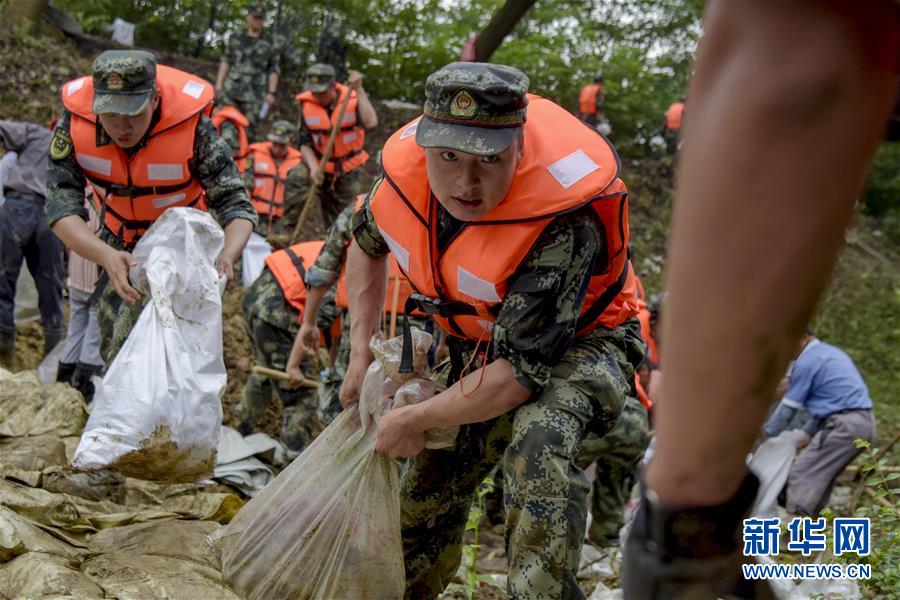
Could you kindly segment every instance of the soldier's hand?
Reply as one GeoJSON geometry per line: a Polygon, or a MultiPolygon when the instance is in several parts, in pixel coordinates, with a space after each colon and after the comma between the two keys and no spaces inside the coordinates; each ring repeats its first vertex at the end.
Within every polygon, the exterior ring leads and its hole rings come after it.
{"type": "Polygon", "coordinates": [[[123,300],[129,304],[134,305],[140,298],[139,292],[132,287],[129,282],[128,277],[129,268],[137,263],[129,252],[119,251],[111,248],[106,254],[103,261],[103,267],[115,288],[117,293],[123,300]]]}
{"type": "Polygon", "coordinates": [[[351,357],[340,391],[340,401],[343,409],[359,401],[360,391],[364,377],[369,365],[367,361],[362,357],[351,352],[351,357]]]}
{"type": "Polygon", "coordinates": [[[391,410],[382,416],[378,423],[378,429],[376,441],[376,450],[392,458],[408,458],[416,455],[424,449],[426,441],[425,431],[418,428],[415,423],[415,416],[416,406],[407,406],[391,410]]]}
{"type": "Polygon", "coordinates": [[[234,261],[223,252],[218,256],[216,263],[217,272],[226,277],[226,284],[229,284],[232,280],[234,276],[234,261]]]}
{"type": "Polygon", "coordinates": [[[312,185],[321,185],[324,177],[324,170],[319,166],[309,169],[309,180],[312,185]]]}
{"type": "Polygon", "coordinates": [[[363,79],[363,75],[359,71],[353,70],[348,70],[348,76],[347,83],[350,88],[354,90],[358,90],[362,87],[363,79]]]}
{"type": "Polygon", "coordinates": [[[318,350],[320,338],[320,332],[317,326],[304,323],[301,327],[298,333],[298,338],[300,346],[305,356],[315,356],[318,350]]]}

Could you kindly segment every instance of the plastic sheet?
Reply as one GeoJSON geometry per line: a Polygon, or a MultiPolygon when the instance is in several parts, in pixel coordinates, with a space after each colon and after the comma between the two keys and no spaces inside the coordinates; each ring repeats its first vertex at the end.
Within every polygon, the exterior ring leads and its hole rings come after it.
{"type": "Polygon", "coordinates": [[[258,278],[262,271],[265,264],[265,258],[272,252],[272,248],[265,238],[254,232],[250,236],[242,252],[241,277],[243,287],[248,288],[258,278]]]}
{"type": "Polygon", "coordinates": [[[152,296],[95,394],[90,416],[73,460],[74,469],[114,468],[129,476],[160,481],[192,481],[212,475],[222,415],[220,399],[227,380],[222,354],[221,292],[223,283],[213,265],[223,246],[224,234],[208,213],[188,208],[174,208],[164,213],[141,239],[132,253],[138,264],[130,270],[130,278],[136,288],[152,296]]]}
{"type": "MultiPolygon", "coordinates": [[[[241,595],[249,600],[269,598],[401,598],[406,588],[400,526],[399,481],[397,463],[374,450],[378,418],[390,408],[395,393],[401,388],[401,382],[389,375],[399,373],[401,339],[383,340],[376,338],[369,344],[378,359],[367,371],[358,408],[345,409],[302,454],[252,500],[216,537],[222,552],[223,575],[241,595]]],[[[419,372],[402,376],[406,379],[423,377],[425,370],[425,354],[431,345],[431,335],[414,329],[415,364],[419,372]]]]}

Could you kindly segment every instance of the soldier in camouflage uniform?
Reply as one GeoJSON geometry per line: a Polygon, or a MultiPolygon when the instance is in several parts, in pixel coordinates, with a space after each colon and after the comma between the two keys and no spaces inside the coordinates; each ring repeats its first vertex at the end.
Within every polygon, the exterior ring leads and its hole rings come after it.
{"type": "Polygon", "coordinates": [[[248,31],[244,33],[231,35],[221,61],[216,82],[216,94],[222,104],[235,106],[249,121],[248,134],[251,142],[255,141],[256,128],[261,120],[260,113],[264,103],[268,103],[269,111],[274,107],[280,71],[280,62],[281,50],[272,36],[264,33],[265,8],[260,3],[249,6],[247,14],[248,31]]]}
{"type": "Polygon", "coordinates": [[[649,412],[637,398],[629,396],[613,429],[602,437],[591,435],[585,439],[578,461],[579,468],[585,469],[596,460],[596,474],[592,485],[591,510],[592,520],[588,532],[588,540],[600,547],[619,546],[619,532],[624,524],[624,509],[637,478],[637,467],[649,443],[649,412]]]}
{"type": "MultiPolygon", "coordinates": [[[[300,312],[288,303],[275,277],[269,268],[265,267],[261,274],[247,290],[242,303],[245,327],[252,344],[256,365],[284,371],[299,327],[300,312]]],[[[271,401],[273,389],[283,404],[283,417],[280,438],[292,454],[299,454],[312,440],[321,427],[316,410],[317,404],[316,391],[308,388],[297,388],[288,382],[276,382],[257,374],[251,374],[246,383],[240,401],[235,410],[239,430],[243,435],[251,434],[271,401]]],[[[314,371],[316,363],[314,355],[303,361],[301,368],[307,375],[314,371]]]]}
{"type": "Polygon", "coordinates": [[[646,348],[640,336],[633,274],[626,257],[627,223],[605,221],[623,215],[624,187],[616,178],[615,151],[563,109],[544,99],[526,99],[527,78],[516,69],[500,65],[453,63],[428,77],[424,117],[398,131],[383,148],[382,163],[385,173],[354,220],[354,240],[348,255],[348,284],[352,322],[351,360],[340,396],[344,404],[356,399],[370,355],[365,344],[377,325],[370,317],[383,299],[384,256],[395,253],[415,289],[438,289],[439,298],[416,303],[421,309],[431,304],[436,320],[453,333],[457,365],[476,353],[476,370],[454,383],[452,373],[443,373],[451,387],[421,404],[391,410],[378,424],[377,450],[394,457],[410,457],[402,473],[402,523],[409,598],[434,598],[451,581],[461,559],[463,529],[475,488],[498,462],[503,469],[507,518],[508,592],[511,597],[584,598],[575,578],[586,524],[588,481],[576,461],[587,434],[605,435],[617,421],[646,348]],[[470,272],[493,261],[495,271],[505,268],[503,252],[520,227],[528,227],[531,235],[516,246],[519,261],[500,298],[494,283],[470,272]],[[424,450],[424,432],[432,427],[461,425],[453,450],[424,450]],[[618,198],[609,205],[596,206],[589,201],[539,220],[532,218],[546,204],[563,197],[567,207],[583,198],[618,198]],[[487,351],[479,355],[476,331],[490,325],[492,341],[487,351]],[[468,222],[495,218],[495,230],[468,226],[468,222]],[[511,229],[501,215],[522,218],[511,229]],[[467,298],[494,297],[475,306],[467,298]],[[455,275],[457,290],[446,287],[455,275]],[[522,196],[507,196],[513,188],[522,196]],[[546,143],[525,144],[536,138],[546,143]]]}
{"type": "MultiPolygon", "coordinates": [[[[116,143],[132,162],[143,152],[163,152],[184,153],[184,149],[159,148],[167,134],[174,134],[177,126],[159,132],[155,128],[166,116],[166,104],[161,102],[160,82],[169,77],[192,77],[185,73],[169,68],[158,76],[155,58],[149,53],[137,51],[107,51],[98,56],[93,65],[93,104],[89,114],[80,116],[65,110],[58,121],[51,144],[47,179],[48,195],[44,211],[48,224],[66,245],[103,269],[104,273],[98,285],[98,323],[101,333],[101,353],[106,365],[110,365],[135,324],[149,297],[140,295],[128,282],[128,269],[133,260],[129,252],[149,223],[142,221],[112,221],[111,202],[123,197],[140,198],[145,206],[153,206],[157,199],[153,189],[128,187],[132,174],[122,174],[122,182],[104,180],[81,165],[100,160],[91,156],[79,157],[79,137],[73,141],[72,128],[77,118],[83,132],[83,122],[96,114],[96,132],[88,135],[98,148],[116,143]],[[96,187],[113,185],[101,211],[103,225],[98,238],[87,226],[88,213],[84,203],[85,184],[89,181],[96,187]],[[123,238],[125,231],[134,233],[134,237],[123,238]]],[[[256,222],[256,215],[227,145],[218,136],[210,119],[201,111],[194,130],[188,185],[198,183],[204,192],[208,206],[215,211],[225,231],[225,244],[217,263],[219,271],[230,280],[233,276],[233,267],[256,222]]],[[[64,102],[86,86],[82,78],[62,86],[64,102]]],[[[212,87],[204,82],[211,102],[212,87]]],[[[98,197],[105,198],[105,189],[101,188],[98,197]]],[[[174,104],[177,96],[166,100],[174,104]]]]}
{"type": "Polygon", "coordinates": [[[356,196],[363,191],[363,166],[368,156],[362,147],[366,129],[377,127],[377,115],[363,86],[363,75],[356,71],[350,70],[346,87],[336,81],[335,69],[331,65],[318,63],[308,69],[304,86],[306,91],[295,96],[300,103],[301,114],[298,144],[305,160],[298,169],[300,176],[288,182],[286,193],[300,201],[285,205],[284,224],[289,227],[295,224],[302,209],[302,204],[315,180],[322,179],[318,190],[318,200],[326,226],[330,227],[345,206],[352,203],[356,196]],[[340,99],[348,87],[352,96],[344,115],[345,122],[354,114],[355,125],[340,129],[328,166],[320,163],[332,126],[330,120],[336,117],[340,99]],[[354,150],[344,146],[346,140],[361,147],[354,150]]]}
{"type": "Polygon", "coordinates": [[[313,266],[306,270],[305,281],[308,289],[307,304],[309,311],[305,313],[300,330],[295,340],[286,371],[296,377],[299,373],[300,362],[303,357],[313,355],[317,351],[321,330],[327,330],[337,318],[341,319],[341,335],[334,362],[322,382],[319,401],[322,422],[326,425],[341,411],[339,392],[349,361],[350,337],[350,320],[348,314],[334,305],[334,289],[345,264],[347,248],[352,236],[352,218],[355,211],[355,203],[349,203],[326,233],[324,244],[313,266]]]}

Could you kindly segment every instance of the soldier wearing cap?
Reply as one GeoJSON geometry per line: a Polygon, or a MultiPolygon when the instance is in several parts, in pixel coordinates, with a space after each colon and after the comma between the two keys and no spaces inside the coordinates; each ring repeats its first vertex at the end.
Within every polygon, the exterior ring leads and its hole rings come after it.
{"type": "Polygon", "coordinates": [[[232,106],[248,121],[247,132],[251,142],[255,140],[255,128],[266,116],[260,114],[265,103],[270,109],[275,103],[280,71],[280,50],[273,37],[264,33],[263,29],[266,13],[264,5],[255,2],[248,9],[246,18],[248,27],[246,33],[235,34],[230,37],[219,66],[215,89],[217,98],[224,106],[232,106]]]}
{"type": "Polygon", "coordinates": [[[158,217],[170,207],[187,206],[203,210],[214,209],[225,231],[225,242],[216,266],[230,281],[234,265],[256,222],[256,215],[226,143],[219,138],[208,115],[213,99],[213,87],[202,78],[159,64],[148,52],[115,50],[102,53],[94,62],[91,75],[68,82],[60,88],[64,108],[51,140],[45,216],[53,231],[68,247],[105,270],[98,291],[98,322],[101,332],[101,353],[108,366],[129,334],[147,299],[128,283],[128,269],[134,263],[129,251],[158,217]],[[88,214],[83,202],[86,184],[90,185],[99,201],[102,227],[98,238],[85,224],[88,214]]]}
{"type": "Polygon", "coordinates": [[[509,596],[514,597],[583,598],[575,578],[585,532],[588,482],[575,460],[587,434],[605,435],[617,421],[645,350],[637,318],[636,283],[628,252],[627,192],[618,175],[618,158],[608,141],[556,104],[527,93],[528,78],[515,68],[481,63],[452,63],[427,78],[424,115],[396,131],[382,150],[383,177],[377,181],[354,223],[354,239],[349,250],[347,279],[351,324],[351,358],[340,399],[345,406],[358,398],[362,378],[372,357],[366,342],[377,329],[384,295],[388,252],[394,255],[415,291],[405,309],[428,312],[450,335],[451,357],[447,390],[419,404],[390,411],[378,424],[377,449],[393,457],[410,457],[402,477],[403,535],[409,597],[433,598],[449,583],[460,561],[464,526],[475,488],[499,461],[504,475],[509,596]],[[461,424],[454,450],[424,450],[426,429],[461,424]]]}
{"type": "MultiPolygon", "coordinates": [[[[245,172],[246,185],[251,192],[251,200],[259,216],[259,221],[254,231],[265,238],[271,231],[283,232],[280,223],[283,216],[286,199],[286,187],[289,181],[295,180],[291,188],[295,190],[298,186],[296,180],[302,176],[297,168],[302,162],[302,155],[297,149],[290,145],[295,129],[289,121],[279,120],[273,124],[267,137],[268,141],[251,144],[245,172]]],[[[301,202],[297,200],[294,204],[301,202]]]]}
{"type": "MultiPolygon", "coordinates": [[[[362,190],[362,168],[369,156],[364,148],[365,132],[377,126],[378,118],[363,86],[363,75],[357,71],[349,70],[347,85],[337,82],[334,68],[330,65],[318,63],[311,66],[307,72],[304,91],[295,97],[301,108],[299,144],[304,159],[300,188],[291,191],[291,198],[305,198],[311,185],[320,181],[319,200],[326,226],[330,226],[341,212],[362,190]],[[322,165],[321,159],[328,144],[333,125],[346,94],[351,96],[345,109],[329,161],[322,165]]],[[[294,224],[302,208],[299,204],[286,207],[286,223],[294,224]]]]}

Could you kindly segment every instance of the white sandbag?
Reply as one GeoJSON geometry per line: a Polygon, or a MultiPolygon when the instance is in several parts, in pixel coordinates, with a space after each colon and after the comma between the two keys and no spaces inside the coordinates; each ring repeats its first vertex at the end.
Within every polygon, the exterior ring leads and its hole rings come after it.
{"type": "Polygon", "coordinates": [[[262,271],[265,264],[265,258],[272,252],[272,248],[265,238],[254,232],[253,232],[242,252],[241,278],[243,287],[248,288],[258,278],[262,271]]]}
{"type": "Polygon", "coordinates": [[[137,263],[129,273],[134,287],[152,296],[96,391],[93,408],[72,462],[75,469],[113,468],[136,478],[166,481],[192,481],[212,475],[222,416],[221,397],[227,381],[222,352],[221,294],[224,284],[214,265],[223,246],[224,234],[208,213],[189,208],[173,208],[162,215],[139,242],[132,253],[137,263]]]}
{"type": "Polygon", "coordinates": [[[767,440],[759,446],[750,461],[748,466],[760,480],[760,487],[751,513],[753,517],[767,518],[775,515],[778,495],[785,484],[789,475],[792,463],[796,454],[796,443],[803,433],[801,430],[787,430],[776,436],[767,440]]]}

